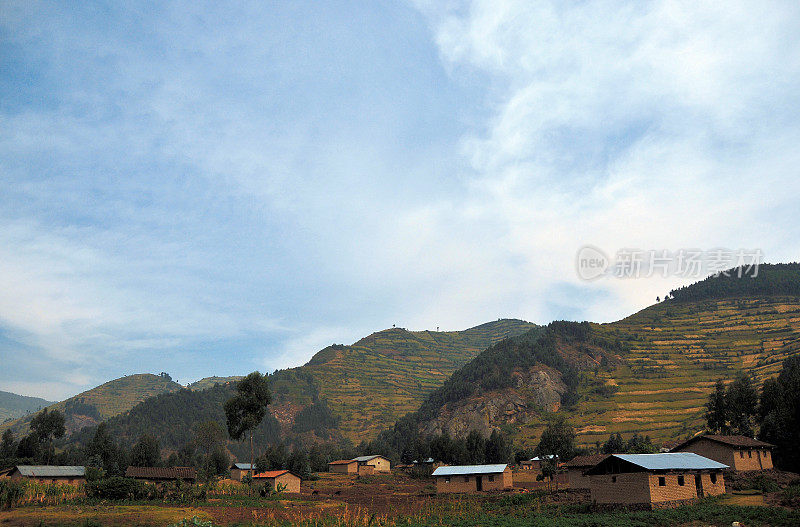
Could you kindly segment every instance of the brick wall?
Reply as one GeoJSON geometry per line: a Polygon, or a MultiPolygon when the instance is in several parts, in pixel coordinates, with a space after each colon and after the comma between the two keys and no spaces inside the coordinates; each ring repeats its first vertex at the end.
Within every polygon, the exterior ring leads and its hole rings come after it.
{"type": "Polygon", "coordinates": [[[614,475],[606,474],[589,476],[591,499],[598,504],[619,504],[623,505],[636,504],[650,504],[649,479],[649,472],[635,472],[633,473],[623,473],[614,475]]]}
{"type": "Polygon", "coordinates": [[[367,462],[366,464],[373,467],[376,472],[390,472],[390,463],[388,460],[381,458],[376,458],[367,462]]]}
{"type": "Polygon", "coordinates": [[[569,488],[574,489],[589,489],[590,487],[589,480],[588,476],[583,475],[585,468],[568,468],[567,472],[569,488]]]}
{"type": "Polygon", "coordinates": [[[329,472],[340,473],[356,473],[359,465],[355,462],[347,464],[342,464],[328,465],[329,472]]]}
{"type": "Polygon", "coordinates": [[[510,468],[508,468],[501,474],[464,475],[442,476],[436,476],[437,493],[472,493],[477,492],[477,477],[481,478],[483,491],[497,491],[513,487],[513,481],[510,468]]]}
{"type": "Polygon", "coordinates": [[[723,444],[703,438],[679,450],[686,452],[692,452],[727,465],[737,471],[742,471],[765,470],[773,468],[771,452],[767,449],[763,449],[740,447],[735,447],[723,444]]]}
{"type": "Polygon", "coordinates": [[[738,471],[753,471],[773,468],[771,455],[767,449],[743,448],[737,450],[734,454],[734,464],[731,466],[738,471]]]}
{"type": "Polygon", "coordinates": [[[671,503],[685,503],[698,498],[696,476],[700,478],[704,496],[713,495],[720,495],[725,493],[724,477],[722,472],[708,473],[701,473],[688,471],[683,473],[671,473],[663,474],[643,472],[611,475],[597,475],[589,476],[591,496],[592,500],[599,504],[615,504],[620,505],[651,504],[656,507],[671,503]],[[616,475],[616,482],[612,479],[616,475]]]}
{"type": "Polygon", "coordinates": [[[286,473],[273,479],[273,488],[277,488],[278,483],[286,485],[286,492],[291,493],[295,493],[299,494],[300,492],[301,479],[298,477],[290,473],[286,473]]]}

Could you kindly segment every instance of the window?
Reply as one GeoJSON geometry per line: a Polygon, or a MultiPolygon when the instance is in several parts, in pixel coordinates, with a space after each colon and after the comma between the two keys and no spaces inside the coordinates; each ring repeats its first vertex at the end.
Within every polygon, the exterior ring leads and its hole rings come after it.
{"type": "Polygon", "coordinates": [[[740,457],[741,458],[745,457],[744,456],[744,452],[743,451],[739,451],[740,457]]]}
{"type": "Polygon", "coordinates": [[[489,475],[488,477],[488,481],[491,482],[495,481],[494,480],[494,475],[489,475]]]}
{"type": "Polygon", "coordinates": [[[752,458],[752,451],[748,451],[748,457],[751,458],[752,458]]]}
{"type": "Polygon", "coordinates": [[[464,482],[469,482],[469,476],[465,476],[464,478],[464,482]]]}
{"type": "Polygon", "coordinates": [[[683,475],[679,475],[677,478],[678,485],[680,486],[684,486],[685,483],[683,475]]]}
{"type": "Polygon", "coordinates": [[[616,483],[617,481],[617,476],[612,476],[612,483],[616,483]]]}
{"type": "Polygon", "coordinates": [[[446,483],[450,483],[450,477],[445,477],[444,482],[446,483]]]}
{"type": "Polygon", "coordinates": [[[716,473],[712,473],[711,475],[710,473],[710,480],[712,484],[716,484],[717,480],[717,475],[716,473]]]}
{"type": "Polygon", "coordinates": [[[766,449],[763,453],[764,458],[765,457],[769,457],[770,452],[767,450],[766,449]]]}
{"type": "Polygon", "coordinates": [[[665,477],[662,476],[658,478],[658,485],[661,487],[667,486],[666,485],[665,477]]]}

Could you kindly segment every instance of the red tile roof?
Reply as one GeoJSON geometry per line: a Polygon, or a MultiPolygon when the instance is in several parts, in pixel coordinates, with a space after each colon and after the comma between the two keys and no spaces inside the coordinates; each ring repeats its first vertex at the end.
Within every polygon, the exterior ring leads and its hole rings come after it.
{"type": "Polygon", "coordinates": [[[592,467],[605,459],[610,454],[593,454],[595,455],[577,456],[565,464],[566,467],[582,468],[587,467],[592,467]]]}
{"type": "Polygon", "coordinates": [[[196,470],[191,467],[139,467],[129,466],[126,471],[125,477],[155,480],[192,480],[196,479],[196,470]]]}
{"type": "Polygon", "coordinates": [[[253,477],[256,478],[274,478],[289,472],[288,470],[275,470],[271,471],[267,471],[255,474],[253,477]]]}
{"type": "Polygon", "coordinates": [[[706,439],[731,446],[745,448],[773,448],[774,445],[742,435],[730,435],[730,436],[710,434],[700,434],[673,447],[670,451],[675,451],[689,445],[694,442],[701,439],[706,439]]]}

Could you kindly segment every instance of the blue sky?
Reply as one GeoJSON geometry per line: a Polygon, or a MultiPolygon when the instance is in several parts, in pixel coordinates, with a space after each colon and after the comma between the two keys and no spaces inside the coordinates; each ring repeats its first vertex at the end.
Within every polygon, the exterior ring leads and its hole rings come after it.
{"type": "Polygon", "coordinates": [[[768,261],[797,261],[800,115],[800,9],[795,2],[702,4],[694,2],[256,2],[222,7],[212,2],[134,3],[7,1],[0,5],[0,369],[0,389],[58,399],[125,373],[169,371],[178,381],[300,365],[327,343],[347,343],[393,324],[411,329],[460,329],[505,316],[543,323],[560,318],[611,321],[651,304],[657,295],[691,280],[678,277],[584,282],[575,275],[575,252],[586,243],[605,249],[759,248],[768,261]]]}

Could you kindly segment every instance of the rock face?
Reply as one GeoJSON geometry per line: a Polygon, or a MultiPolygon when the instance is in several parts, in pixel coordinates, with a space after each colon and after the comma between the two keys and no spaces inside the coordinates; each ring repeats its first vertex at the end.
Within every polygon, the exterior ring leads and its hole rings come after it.
{"type": "Polygon", "coordinates": [[[422,425],[422,433],[437,435],[445,432],[454,437],[462,437],[474,429],[487,437],[495,430],[506,424],[524,424],[545,411],[557,411],[561,403],[561,396],[568,389],[562,381],[560,372],[545,366],[537,366],[527,371],[513,373],[514,383],[512,388],[484,393],[459,402],[453,405],[447,404],[436,418],[422,425]]]}

